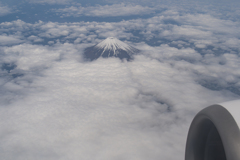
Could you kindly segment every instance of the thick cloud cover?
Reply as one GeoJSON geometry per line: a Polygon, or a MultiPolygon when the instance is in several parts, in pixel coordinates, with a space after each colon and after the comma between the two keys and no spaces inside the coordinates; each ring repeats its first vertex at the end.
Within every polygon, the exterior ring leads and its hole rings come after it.
{"type": "MultiPolygon", "coordinates": [[[[240,93],[239,50],[239,22],[227,19],[223,19],[209,13],[186,13],[170,8],[150,18],[141,19],[125,20],[118,22],[77,22],[69,23],[45,22],[27,23],[21,20],[6,22],[0,24],[0,116],[0,155],[2,159],[16,159],[20,160],[31,159],[41,160],[46,159],[56,160],[75,159],[91,160],[96,159],[100,160],[111,159],[115,160],[130,159],[142,160],[149,159],[166,159],[170,160],[183,159],[188,128],[194,115],[203,108],[209,105],[239,98],[240,93]],[[101,58],[91,62],[85,62],[82,56],[84,49],[97,43],[109,36],[116,37],[129,44],[141,50],[141,54],[135,56],[133,61],[129,62],[114,58],[101,58]]],[[[132,8],[137,6],[124,5],[119,6],[132,8]]],[[[98,6],[102,8],[107,6],[98,6]]]]}

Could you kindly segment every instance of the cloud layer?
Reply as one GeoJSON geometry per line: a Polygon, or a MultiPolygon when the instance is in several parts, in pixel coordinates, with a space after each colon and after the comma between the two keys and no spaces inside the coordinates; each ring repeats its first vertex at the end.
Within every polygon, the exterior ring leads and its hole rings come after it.
{"type": "MultiPolygon", "coordinates": [[[[119,22],[78,22],[70,23],[44,22],[40,21],[33,24],[19,20],[0,24],[0,116],[0,155],[2,159],[16,159],[20,160],[31,159],[41,160],[46,159],[56,160],[75,159],[91,160],[96,159],[111,159],[116,160],[127,159],[140,160],[151,159],[156,160],[160,158],[172,160],[183,158],[188,128],[195,114],[203,108],[209,105],[239,98],[240,93],[239,50],[239,22],[220,18],[214,15],[200,13],[196,14],[182,13],[173,9],[167,9],[166,11],[147,19],[124,20],[119,22]],[[102,58],[92,62],[85,62],[83,58],[84,49],[97,43],[109,36],[118,38],[141,50],[141,54],[135,56],[133,61],[129,62],[113,58],[106,59],[102,58]]],[[[121,4],[119,7],[135,9],[139,7],[121,4]]],[[[109,15],[104,12],[93,13],[93,15],[109,15]]],[[[99,8],[110,7],[108,6],[100,6],[99,8]]]]}

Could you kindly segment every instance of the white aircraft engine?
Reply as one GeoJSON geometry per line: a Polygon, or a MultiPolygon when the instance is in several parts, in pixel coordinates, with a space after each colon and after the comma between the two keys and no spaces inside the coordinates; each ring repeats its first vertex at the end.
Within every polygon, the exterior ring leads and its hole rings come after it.
{"type": "Polygon", "coordinates": [[[240,100],[235,100],[237,101],[232,101],[214,105],[208,107],[202,110],[196,115],[191,124],[188,134],[185,153],[185,160],[240,160],[240,129],[239,131],[240,123],[240,100]]]}

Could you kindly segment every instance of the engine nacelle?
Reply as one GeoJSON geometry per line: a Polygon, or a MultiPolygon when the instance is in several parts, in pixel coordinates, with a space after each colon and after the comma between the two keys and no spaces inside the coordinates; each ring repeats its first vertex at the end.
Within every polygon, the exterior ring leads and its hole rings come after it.
{"type": "Polygon", "coordinates": [[[237,101],[232,101],[210,106],[202,110],[196,115],[191,124],[188,134],[185,153],[185,160],[240,160],[240,129],[239,131],[240,123],[240,100],[235,100],[237,101]]]}

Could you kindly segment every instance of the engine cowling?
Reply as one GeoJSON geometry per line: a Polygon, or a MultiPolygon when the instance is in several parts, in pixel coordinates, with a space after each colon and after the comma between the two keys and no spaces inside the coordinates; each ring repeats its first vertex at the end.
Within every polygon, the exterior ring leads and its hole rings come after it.
{"type": "Polygon", "coordinates": [[[196,115],[191,124],[188,134],[185,153],[185,160],[240,160],[240,132],[239,128],[240,124],[240,100],[235,100],[237,101],[232,101],[214,105],[208,107],[202,110],[196,115]]]}

